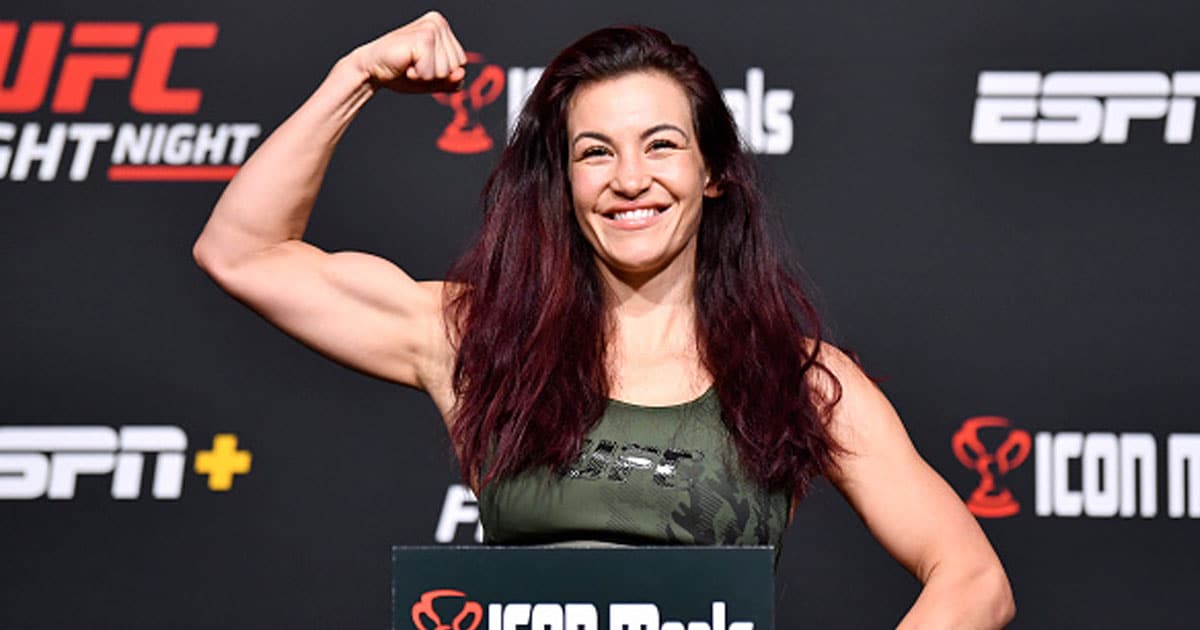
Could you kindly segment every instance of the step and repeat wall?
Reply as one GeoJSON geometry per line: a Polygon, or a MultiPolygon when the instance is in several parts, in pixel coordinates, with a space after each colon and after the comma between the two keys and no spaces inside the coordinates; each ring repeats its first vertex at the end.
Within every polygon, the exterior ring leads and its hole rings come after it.
{"type": "MultiPolygon", "coordinates": [[[[977,516],[1008,570],[1019,607],[1014,627],[1195,627],[1200,575],[1200,427],[1196,423],[1198,260],[1196,100],[1200,97],[1200,4],[1070,1],[1034,7],[991,2],[839,3],[609,2],[320,3],[18,2],[0,10],[0,478],[0,628],[384,627],[390,622],[390,546],[476,544],[478,508],[460,482],[440,417],[424,394],[356,374],[306,349],[221,292],[193,263],[190,248],[227,180],[345,52],[435,7],[443,11],[472,57],[466,89],[452,98],[380,93],[350,128],[333,160],[306,238],[327,250],[362,250],[386,256],[417,278],[438,279],[467,244],[478,224],[478,195],[520,104],[553,54],[588,31],[615,23],[648,23],[694,48],[722,88],[839,344],[857,351],[900,413],[918,449],[977,516]]],[[[901,619],[921,586],[883,551],[835,489],[822,482],[799,508],[777,566],[778,627],[885,627],[901,619]]]]}

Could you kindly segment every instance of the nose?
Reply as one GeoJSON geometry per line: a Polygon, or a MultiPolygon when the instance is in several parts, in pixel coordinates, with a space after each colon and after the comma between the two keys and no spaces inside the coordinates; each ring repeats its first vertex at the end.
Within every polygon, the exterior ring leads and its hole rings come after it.
{"type": "Polygon", "coordinates": [[[640,153],[618,157],[615,170],[609,187],[622,197],[633,199],[638,197],[650,188],[652,178],[642,159],[640,153]]]}

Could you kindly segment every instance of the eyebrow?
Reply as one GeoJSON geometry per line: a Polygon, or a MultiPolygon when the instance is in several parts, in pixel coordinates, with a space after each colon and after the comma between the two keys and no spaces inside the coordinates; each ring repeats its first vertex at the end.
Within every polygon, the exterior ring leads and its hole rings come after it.
{"type": "MultiPolygon", "coordinates": [[[[661,123],[647,129],[640,134],[639,138],[643,140],[661,131],[674,131],[680,134],[686,139],[691,140],[686,132],[678,126],[668,123],[661,123]]],[[[576,135],[572,142],[572,147],[582,139],[589,138],[595,139],[608,144],[613,144],[612,139],[608,136],[599,132],[585,131],[576,135]]]]}

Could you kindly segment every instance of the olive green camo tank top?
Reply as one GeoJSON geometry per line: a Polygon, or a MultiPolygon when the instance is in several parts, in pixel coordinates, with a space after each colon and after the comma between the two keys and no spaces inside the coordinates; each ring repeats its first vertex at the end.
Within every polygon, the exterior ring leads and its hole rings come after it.
{"type": "Polygon", "coordinates": [[[791,504],[787,491],[768,492],[744,474],[730,435],[722,421],[715,389],[711,388],[698,399],[677,405],[654,408],[612,400],[593,430],[587,436],[578,461],[559,474],[541,468],[490,483],[480,493],[479,508],[486,544],[549,544],[582,541],[646,545],[773,545],[778,555],[791,504]]]}

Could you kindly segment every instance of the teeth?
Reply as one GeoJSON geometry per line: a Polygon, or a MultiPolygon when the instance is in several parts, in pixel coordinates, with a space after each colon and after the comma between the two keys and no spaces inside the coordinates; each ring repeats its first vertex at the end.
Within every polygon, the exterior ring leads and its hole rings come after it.
{"type": "Polygon", "coordinates": [[[614,213],[614,220],[621,221],[647,219],[657,214],[656,210],[650,209],[639,209],[635,210],[614,213]]]}

